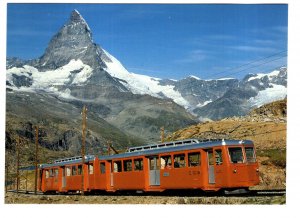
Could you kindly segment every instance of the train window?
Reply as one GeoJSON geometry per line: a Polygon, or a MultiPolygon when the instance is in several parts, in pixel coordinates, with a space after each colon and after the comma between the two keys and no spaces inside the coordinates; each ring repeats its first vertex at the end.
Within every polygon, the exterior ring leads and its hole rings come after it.
{"type": "Polygon", "coordinates": [[[247,162],[254,163],[252,162],[256,162],[255,154],[254,152],[254,148],[252,147],[245,147],[245,150],[247,162]]]}
{"type": "Polygon", "coordinates": [[[46,172],[45,170],[46,178],[49,178],[49,170],[46,170],[46,172]]]}
{"type": "Polygon", "coordinates": [[[82,165],[78,165],[78,175],[82,175],[82,165]]]}
{"type": "Polygon", "coordinates": [[[243,155],[242,148],[240,147],[236,147],[234,148],[228,148],[229,153],[230,157],[231,163],[243,163],[244,157],[243,159],[243,155]]]}
{"type": "Polygon", "coordinates": [[[201,152],[197,152],[195,153],[189,153],[188,156],[188,166],[191,167],[199,166],[201,164],[200,153],[201,152]]]}
{"type": "Polygon", "coordinates": [[[161,156],[160,161],[161,165],[161,169],[170,168],[172,167],[171,155],[166,155],[168,156],[161,156]]]}
{"type": "Polygon", "coordinates": [[[214,165],[213,152],[212,151],[209,151],[207,152],[208,156],[208,160],[209,166],[213,166],[214,165]]]}
{"type": "Polygon", "coordinates": [[[114,164],[114,172],[122,172],[122,165],[121,161],[115,161],[114,164]]]}
{"type": "Polygon", "coordinates": [[[70,167],[66,167],[67,176],[71,176],[71,168],[70,167]]]}
{"type": "Polygon", "coordinates": [[[90,163],[88,166],[89,172],[89,174],[93,174],[94,169],[93,164],[94,163],[90,163]]]}
{"type": "Polygon", "coordinates": [[[72,166],[72,176],[77,175],[77,171],[76,166],[72,166]]]}
{"type": "Polygon", "coordinates": [[[185,154],[177,154],[175,155],[174,156],[174,168],[182,168],[186,166],[185,161],[185,154]]]}
{"type": "Polygon", "coordinates": [[[124,160],[123,163],[124,167],[124,171],[132,171],[132,160],[124,160]]]}
{"type": "Polygon", "coordinates": [[[57,167],[56,169],[55,167],[54,172],[54,177],[58,177],[58,172],[59,172],[57,167]]]}
{"type": "Polygon", "coordinates": [[[105,163],[103,162],[101,163],[100,164],[100,168],[101,174],[105,174],[105,163]]]}
{"type": "Polygon", "coordinates": [[[157,157],[151,157],[153,158],[149,158],[150,162],[150,170],[158,170],[159,168],[159,158],[157,157]]]}
{"type": "Polygon", "coordinates": [[[53,169],[50,169],[49,171],[50,177],[53,177],[54,176],[53,169]]]}
{"type": "Polygon", "coordinates": [[[135,171],[139,171],[143,170],[143,159],[135,159],[134,162],[134,169],[135,171]]]}
{"type": "Polygon", "coordinates": [[[216,150],[215,151],[215,161],[216,165],[221,165],[223,163],[222,156],[222,150],[220,149],[216,150]]]}

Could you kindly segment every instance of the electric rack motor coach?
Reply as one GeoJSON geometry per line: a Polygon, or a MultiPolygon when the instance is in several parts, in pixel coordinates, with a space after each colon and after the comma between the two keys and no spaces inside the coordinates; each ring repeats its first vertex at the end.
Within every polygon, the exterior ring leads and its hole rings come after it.
{"type": "Polygon", "coordinates": [[[202,141],[195,139],[190,139],[186,140],[169,142],[129,148],[125,153],[106,156],[87,155],[82,166],[82,157],[75,157],[58,160],[51,164],[40,164],[39,187],[42,192],[53,192],[58,193],[83,191],[86,192],[102,191],[113,192],[120,190],[132,190],[148,192],[154,191],[159,192],[166,190],[179,189],[197,189],[205,191],[232,190],[247,190],[248,188],[259,184],[259,171],[253,142],[248,140],[226,140],[202,141]]]}

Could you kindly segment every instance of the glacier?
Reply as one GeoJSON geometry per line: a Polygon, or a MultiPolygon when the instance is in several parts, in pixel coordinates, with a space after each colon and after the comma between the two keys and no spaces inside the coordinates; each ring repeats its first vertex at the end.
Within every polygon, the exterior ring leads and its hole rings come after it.
{"type": "Polygon", "coordinates": [[[70,95],[70,90],[59,90],[56,86],[63,86],[68,84],[77,85],[84,85],[89,78],[92,74],[93,69],[89,66],[85,64],[80,60],[76,60],[72,59],[67,65],[61,67],[54,70],[43,71],[39,71],[37,68],[27,65],[18,68],[16,67],[11,68],[6,71],[7,78],[6,80],[11,84],[10,88],[15,91],[34,92],[38,90],[43,90],[43,91],[56,94],[64,98],[75,98],[70,95]],[[14,83],[14,75],[19,76],[24,76],[32,80],[32,86],[26,86],[17,87],[14,83]]]}
{"type": "Polygon", "coordinates": [[[272,87],[268,88],[267,88],[264,90],[259,91],[257,95],[255,97],[251,97],[248,101],[250,107],[259,107],[265,104],[275,101],[283,99],[287,96],[287,89],[285,86],[281,85],[271,84],[272,87]]]}
{"type": "Polygon", "coordinates": [[[121,83],[128,88],[132,93],[137,94],[146,94],[150,95],[154,97],[161,98],[165,97],[170,98],[176,103],[182,106],[186,109],[188,109],[192,107],[188,101],[184,99],[178,91],[174,90],[174,86],[170,85],[159,85],[161,79],[144,75],[138,74],[133,73],[128,71],[116,58],[103,49],[103,50],[110,60],[104,60],[107,67],[105,70],[113,77],[126,81],[126,82],[121,83]]]}

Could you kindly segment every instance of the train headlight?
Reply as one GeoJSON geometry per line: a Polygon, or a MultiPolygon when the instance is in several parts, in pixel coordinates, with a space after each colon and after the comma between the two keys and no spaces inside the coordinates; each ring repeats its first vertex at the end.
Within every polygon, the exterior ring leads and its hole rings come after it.
{"type": "Polygon", "coordinates": [[[235,169],[234,168],[233,173],[237,173],[237,170],[235,169]]]}
{"type": "Polygon", "coordinates": [[[256,172],[259,172],[259,169],[257,167],[256,172]]]}

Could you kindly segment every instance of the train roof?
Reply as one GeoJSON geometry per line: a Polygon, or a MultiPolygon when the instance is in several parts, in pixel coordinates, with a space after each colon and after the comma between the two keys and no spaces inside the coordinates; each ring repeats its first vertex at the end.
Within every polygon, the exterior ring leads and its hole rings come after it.
{"type": "MultiPolygon", "coordinates": [[[[39,166],[40,168],[44,168],[56,166],[60,166],[72,164],[77,163],[82,163],[82,157],[80,156],[75,156],[77,157],[73,157],[61,159],[55,160],[54,163],[46,164],[40,164],[39,166]]],[[[85,163],[89,163],[88,162],[95,159],[95,155],[85,155],[85,163]]]]}
{"type": "MultiPolygon", "coordinates": [[[[140,156],[146,156],[157,155],[161,153],[173,152],[177,151],[188,150],[193,150],[203,148],[203,149],[223,145],[231,146],[232,145],[253,145],[253,142],[250,140],[224,140],[219,139],[213,140],[186,139],[186,140],[175,141],[156,144],[151,144],[142,146],[132,147],[128,149],[126,153],[117,154],[104,156],[98,156],[99,160],[109,160],[122,158],[126,158],[140,156]]],[[[73,157],[61,159],[57,160],[50,164],[42,164],[38,167],[43,168],[58,166],[69,165],[82,162],[82,156],[76,156],[78,157],[73,157]]],[[[92,161],[97,157],[95,155],[85,155],[85,163],[89,163],[87,162],[92,161]]]]}
{"type": "Polygon", "coordinates": [[[150,145],[135,147],[138,148],[144,148],[146,147],[148,149],[143,149],[133,150],[130,147],[126,153],[117,154],[106,156],[98,156],[100,161],[101,160],[110,160],[120,158],[124,158],[138,156],[147,156],[156,155],[162,153],[173,152],[185,150],[194,150],[200,148],[209,148],[222,145],[228,145],[226,146],[237,145],[253,145],[253,142],[250,140],[219,140],[221,139],[215,140],[208,140],[202,141],[195,139],[189,139],[191,140],[179,141],[178,141],[163,143],[155,145],[150,145]],[[163,145],[164,144],[165,146],[158,147],[160,146],[158,145],[163,145]],[[185,142],[183,143],[179,143],[177,142],[185,142]]]}

